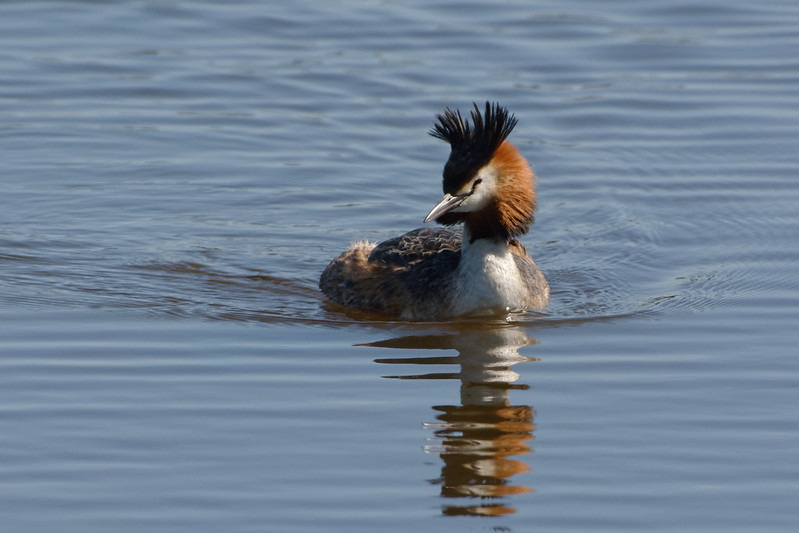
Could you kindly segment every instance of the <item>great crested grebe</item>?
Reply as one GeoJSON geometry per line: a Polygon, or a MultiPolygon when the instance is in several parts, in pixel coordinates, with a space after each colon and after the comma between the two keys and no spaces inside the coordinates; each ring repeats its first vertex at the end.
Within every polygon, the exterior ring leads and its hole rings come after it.
{"type": "Polygon", "coordinates": [[[516,238],[526,233],[533,223],[536,200],[533,172],[525,158],[506,139],[517,123],[516,117],[499,105],[486,102],[484,112],[474,103],[470,121],[464,121],[459,111],[447,108],[438,118],[429,134],[450,144],[451,152],[443,172],[443,197],[423,221],[435,221],[447,226],[463,223],[462,233],[448,228],[421,228],[378,244],[363,241],[354,243],[341,255],[332,261],[322,274],[319,283],[321,290],[333,301],[348,307],[392,317],[415,320],[438,320],[469,314],[490,314],[528,308],[543,308],[549,304],[549,287],[544,275],[516,238]]]}

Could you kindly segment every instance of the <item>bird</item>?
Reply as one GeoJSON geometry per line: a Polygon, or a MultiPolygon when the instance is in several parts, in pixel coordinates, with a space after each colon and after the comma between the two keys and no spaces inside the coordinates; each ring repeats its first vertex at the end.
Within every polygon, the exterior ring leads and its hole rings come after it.
{"type": "Polygon", "coordinates": [[[499,103],[486,102],[483,108],[474,103],[468,118],[448,107],[438,115],[429,134],[450,144],[450,154],[443,170],[443,197],[424,218],[424,223],[435,221],[444,227],[422,227],[378,244],[365,240],[353,242],[346,251],[331,261],[321,275],[318,286],[328,298],[339,305],[393,319],[416,321],[435,321],[471,316],[494,315],[516,311],[541,310],[549,305],[550,289],[545,276],[518,240],[533,225],[536,206],[535,175],[527,160],[507,138],[518,123],[518,119],[499,103]]]}

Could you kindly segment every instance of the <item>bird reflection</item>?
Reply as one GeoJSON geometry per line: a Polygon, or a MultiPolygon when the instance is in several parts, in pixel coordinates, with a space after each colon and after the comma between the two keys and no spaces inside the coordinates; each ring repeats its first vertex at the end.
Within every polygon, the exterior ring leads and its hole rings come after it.
{"type": "Polygon", "coordinates": [[[385,376],[398,379],[460,379],[460,405],[434,405],[437,422],[426,424],[435,434],[434,443],[425,447],[426,452],[439,454],[443,462],[440,477],[430,482],[441,486],[441,496],[448,499],[470,499],[468,503],[454,502],[443,505],[443,515],[497,516],[516,512],[504,499],[511,495],[530,492],[534,489],[513,483],[512,476],[529,471],[529,466],[518,457],[530,454],[534,428],[534,410],[528,405],[512,405],[509,394],[514,389],[528,389],[527,385],[513,384],[521,377],[511,369],[518,362],[537,360],[521,355],[518,349],[538,342],[528,337],[518,328],[508,327],[474,329],[446,335],[408,336],[372,343],[367,346],[401,349],[455,349],[460,355],[452,357],[410,357],[375,360],[384,364],[459,365],[458,372],[385,376]]]}

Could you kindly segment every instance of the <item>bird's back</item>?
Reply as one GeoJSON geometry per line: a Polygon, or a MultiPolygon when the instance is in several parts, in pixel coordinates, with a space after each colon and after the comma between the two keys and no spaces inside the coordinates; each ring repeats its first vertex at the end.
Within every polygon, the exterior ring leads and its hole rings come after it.
{"type": "Polygon", "coordinates": [[[448,315],[449,300],[447,295],[461,257],[461,233],[447,228],[420,228],[376,245],[366,242],[355,243],[347,251],[332,261],[321,276],[319,286],[326,295],[337,303],[369,312],[412,319],[428,319],[448,315]]]}

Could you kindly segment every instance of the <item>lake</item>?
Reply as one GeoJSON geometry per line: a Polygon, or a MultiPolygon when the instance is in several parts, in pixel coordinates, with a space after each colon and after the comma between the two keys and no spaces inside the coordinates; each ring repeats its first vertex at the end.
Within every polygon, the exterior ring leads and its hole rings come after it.
{"type": "Polygon", "coordinates": [[[743,5],[715,0],[698,2],[478,1],[110,2],[34,1],[0,4],[0,530],[17,532],[216,532],[531,531],[789,532],[799,523],[799,90],[799,3],[775,0],[743,5]],[[383,240],[416,228],[441,195],[441,173],[449,147],[427,135],[437,112],[488,100],[501,102],[520,119],[510,139],[530,161],[538,176],[537,222],[522,242],[550,280],[553,304],[543,312],[430,323],[382,320],[345,311],[326,300],[316,286],[323,267],[355,239],[383,240]]]}

